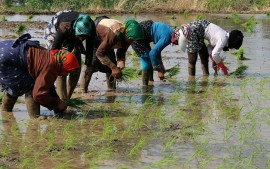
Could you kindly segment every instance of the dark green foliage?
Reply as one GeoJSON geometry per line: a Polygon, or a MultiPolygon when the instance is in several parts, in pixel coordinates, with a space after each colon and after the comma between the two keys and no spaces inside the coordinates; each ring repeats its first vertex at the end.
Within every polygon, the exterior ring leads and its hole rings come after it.
{"type": "Polygon", "coordinates": [[[81,106],[83,106],[87,104],[85,101],[80,98],[72,98],[67,101],[67,105],[74,108],[81,108],[81,106]]]}
{"type": "Polygon", "coordinates": [[[249,67],[245,65],[241,65],[243,66],[240,66],[233,72],[230,74],[233,75],[238,76],[243,75],[248,68],[249,67]]]}
{"type": "Polygon", "coordinates": [[[22,23],[21,23],[16,27],[15,32],[17,35],[21,35],[26,29],[26,25],[22,23]]]}

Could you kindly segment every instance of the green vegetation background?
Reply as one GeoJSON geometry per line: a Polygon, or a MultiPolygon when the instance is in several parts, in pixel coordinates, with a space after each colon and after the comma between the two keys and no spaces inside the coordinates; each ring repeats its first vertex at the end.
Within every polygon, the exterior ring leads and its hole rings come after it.
{"type": "Polygon", "coordinates": [[[105,11],[114,12],[139,13],[145,11],[146,8],[148,12],[183,12],[186,10],[197,12],[200,11],[211,12],[220,11],[229,13],[234,11],[241,12],[252,12],[250,13],[259,12],[264,13],[270,11],[270,0],[0,0],[0,8],[2,13],[53,13],[60,10],[67,9],[77,10],[90,13],[101,13],[105,11]]]}

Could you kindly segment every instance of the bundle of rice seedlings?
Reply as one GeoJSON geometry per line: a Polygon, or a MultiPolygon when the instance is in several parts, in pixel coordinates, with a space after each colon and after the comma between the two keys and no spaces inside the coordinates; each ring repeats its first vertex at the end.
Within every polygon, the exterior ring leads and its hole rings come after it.
{"type": "Polygon", "coordinates": [[[88,104],[79,97],[77,98],[72,98],[67,100],[67,105],[74,108],[81,108],[81,106],[88,104]]]}
{"type": "Polygon", "coordinates": [[[249,66],[243,65],[239,67],[235,70],[235,71],[230,74],[232,75],[239,76],[244,74],[248,67],[249,66]]]}
{"type": "Polygon", "coordinates": [[[122,73],[122,77],[116,80],[119,82],[124,82],[126,83],[133,79],[138,78],[140,72],[141,71],[135,68],[127,67],[126,67],[121,71],[122,73]]]}
{"type": "Polygon", "coordinates": [[[180,68],[178,63],[177,65],[176,65],[169,69],[165,70],[165,79],[171,82],[177,82],[175,81],[177,80],[172,77],[176,75],[180,72],[180,68]]]}
{"type": "Polygon", "coordinates": [[[172,67],[173,68],[168,69],[165,71],[167,75],[167,77],[172,77],[176,75],[180,72],[179,64],[172,67]]]}

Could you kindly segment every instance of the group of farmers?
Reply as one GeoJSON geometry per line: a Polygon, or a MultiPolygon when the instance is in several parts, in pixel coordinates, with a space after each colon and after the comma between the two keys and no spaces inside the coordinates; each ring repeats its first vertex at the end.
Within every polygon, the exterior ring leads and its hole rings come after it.
{"type": "Polygon", "coordinates": [[[56,113],[64,112],[67,108],[66,100],[70,99],[80,78],[82,61],[81,53],[85,55],[84,63],[86,68],[82,75],[80,83],[80,88],[82,92],[86,93],[93,73],[100,71],[106,73],[107,85],[108,89],[116,89],[115,79],[121,78],[122,74],[121,71],[125,66],[125,55],[130,45],[140,59],[142,71],[142,84],[147,86],[149,81],[153,81],[153,71],[157,71],[158,77],[164,80],[165,68],[162,61],[161,51],[170,44],[179,46],[184,52],[187,51],[188,57],[188,72],[190,76],[195,76],[195,65],[199,54],[201,61],[203,75],[209,75],[209,71],[208,62],[210,57],[216,74],[219,69],[226,75],[229,75],[227,68],[221,60],[220,53],[234,48],[239,50],[243,41],[243,36],[242,32],[238,30],[234,30],[228,33],[218,26],[206,20],[198,20],[194,22],[183,25],[175,29],[166,24],[149,20],[143,21],[139,23],[134,20],[127,20],[123,22],[104,16],[100,16],[93,20],[86,14],[69,10],[58,12],[52,19],[45,30],[46,47],[41,47],[38,41],[31,40],[31,34],[24,34],[15,40],[0,41],[0,84],[2,87],[4,95],[2,99],[2,111],[6,111],[11,112],[18,97],[25,94],[25,101],[28,113],[31,118],[36,118],[40,116],[40,105],[52,110],[56,113]],[[151,48],[150,44],[152,41],[154,45],[151,48]],[[208,41],[207,47],[204,40],[208,41]]]}

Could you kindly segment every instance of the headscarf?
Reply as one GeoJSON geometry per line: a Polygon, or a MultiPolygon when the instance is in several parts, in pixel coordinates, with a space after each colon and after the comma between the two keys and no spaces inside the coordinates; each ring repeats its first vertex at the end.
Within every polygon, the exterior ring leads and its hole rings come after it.
{"type": "Polygon", "coordinates": [[[63,49],[60,50],[56,49],[55,50],[51,50],[51,56],[55,62],[58,66],[58,71],[60,72],[62,71],[69,72],[75,69],[80,68],[80,65],[76,57],[72,52],[68,52],[67,50],[63,49]]]}
{"type": "Polygon", "coordinates": [[[182,31],[184,35],[187,39],[189,38],[190,30],[190,26],[186,24],[185,24],[181,26],[182,31]]]}
{"type": "Polygon", "coordinates": [[[230,32],[229,35],[228,43],[228,47],[231,48],[239,49],[242,45],[243,39],[244,37],[242,32],[238,30],[234,30],[230,32]]]}
{"type": "Polygon", "coordinates": [[[144,33],[138,22],[134,20],[128,20],[123,23],[124,24],[124,28],[125,36],[127,39],[135,41],[139,40],[143,40],[144,38],[144,33]]]}
{"type": "Polygon", "coordinates": [[[178,45],[178,41],[180,36],[179,28],[175,28],[177,29],[174,29],[173,34],[172,32],[171,43],[174,45],[178,45]]]}
{"type": "Polygon", "coordinates": [[[79,35],[90,36],[91,34],[91,32],[93,28],[92,21],[89,15],[85,14],[79,14],[78,18],[74,23],[73,27],[74,31],[74,35],[79,35]]]}

